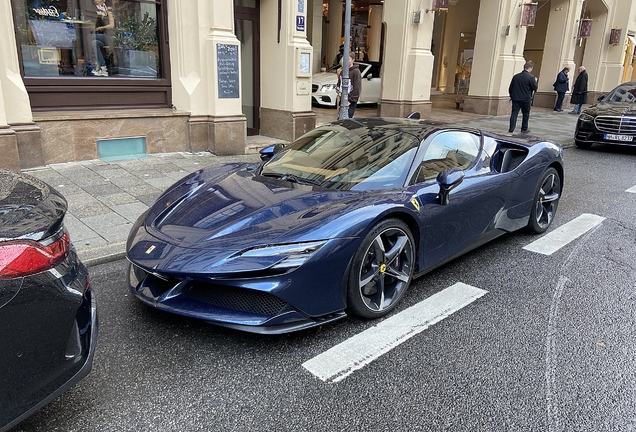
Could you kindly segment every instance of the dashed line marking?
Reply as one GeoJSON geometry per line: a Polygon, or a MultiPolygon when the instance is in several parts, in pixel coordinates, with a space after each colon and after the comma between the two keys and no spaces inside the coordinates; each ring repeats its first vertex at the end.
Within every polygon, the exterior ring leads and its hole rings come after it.
{"type": "Polygon", "coordinates": [[[407,309],[358,334],[305,362],[302,366],[324,382],[339,382],[356,371],[361,369],[392,349],[478,299],[485,295],[487,291],[459,282],[407,309]]]}
{"type": "Polygon", "coordinates": [[[522,249],[546,255],[550,255],[596,226],[600,224],[606,218],[591,214],[583,214],[524,247],[522,249]]]}
{"type": "Polygon", "coordinates": [[[636,186],[634,186],[630,188],[625,191],[631,193],[636,193],[636,186]]]}

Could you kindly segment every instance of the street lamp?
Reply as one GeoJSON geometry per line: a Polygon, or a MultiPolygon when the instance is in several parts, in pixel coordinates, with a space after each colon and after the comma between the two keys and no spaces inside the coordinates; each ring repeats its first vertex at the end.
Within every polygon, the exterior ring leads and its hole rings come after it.
{"type": "Polygon", "coordinates": [[[348,119],[348,109],[349,101],[348,103],[349,83],[349,62],[350,42],[351,20],[351,0],[346,0],[344,30],[344,47],[342,60],[341,83],[341,97],[339,113],[338,119],[348,119]]]}

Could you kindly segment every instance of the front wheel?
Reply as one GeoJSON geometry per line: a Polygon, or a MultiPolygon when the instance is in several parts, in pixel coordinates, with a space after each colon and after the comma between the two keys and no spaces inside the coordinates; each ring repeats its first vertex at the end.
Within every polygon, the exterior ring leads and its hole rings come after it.
{"type": "Polygon", "coordinates": [[[544,173],[537,187],[534,198],[534,204],[531,213],[529,222],[527,226],[527,230],[537,234],[545,232],[552,222],[557,209],[558,204],[561,194],[561,179],[556,169],[552,168],[548,168],[544,173]]]}
{"type": "Polygon", "coordinates": [[[348,282],[348,311],[356,315],[366,318],[377,318],[383,316],[395,308],[398,303],[403,297],[411,281],[414,270],[415,253],[413,237],[407,225],[398,219],[388,219],[379,223],[367,234],[355,255],[348,282]]]}

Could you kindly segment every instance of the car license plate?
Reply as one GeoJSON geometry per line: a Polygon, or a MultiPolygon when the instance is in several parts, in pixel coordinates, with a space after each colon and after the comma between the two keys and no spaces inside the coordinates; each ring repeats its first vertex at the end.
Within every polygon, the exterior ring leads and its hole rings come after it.
{"type": "Polygon", "coordinates": [[[624,141],[631,141],[633,140],[633,136],[624,135],[608,134],[604,134],[604,138],[605,140],[624,141]]]}

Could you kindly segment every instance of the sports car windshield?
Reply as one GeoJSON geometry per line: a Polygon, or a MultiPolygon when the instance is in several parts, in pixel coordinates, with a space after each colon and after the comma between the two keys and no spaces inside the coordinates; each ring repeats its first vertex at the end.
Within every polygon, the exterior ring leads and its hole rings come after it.
{"type": "Polygon", "coordinates": [[[413,136],[395,129],[361,127],[350,129],[339,126],[326,126],[314,130],[304,135],[290,145],[288,149],[278,154],[262,167],[261,176],[273,177],[302,184],[307,184],[341,190],[369,190],[402,187],[420,141],[413,136]]]}
{"type": "Polygon", "coordinates": [[[629,84],[624,84],[617,87],[608,94],[604,101],[607,102],[632,103],[636,102],[636,85],[633,83],[627,83],[629,84]]]}

